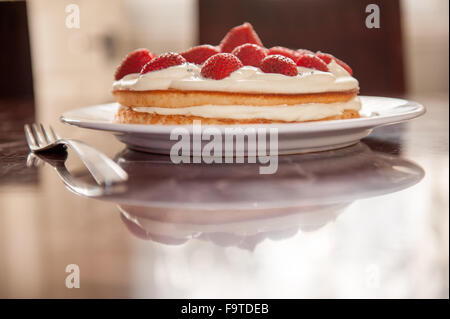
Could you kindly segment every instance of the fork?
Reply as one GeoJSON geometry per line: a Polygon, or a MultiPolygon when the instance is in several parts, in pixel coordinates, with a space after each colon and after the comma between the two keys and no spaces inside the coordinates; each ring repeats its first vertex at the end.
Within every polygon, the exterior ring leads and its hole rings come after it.
{"type": "Polygon", "coordinates": [[[55,170],[69,190],[73,191],[74,193],[88,197],[100,197],[105,195],[116,194],[124,192],[127,188],[125,183],[117,183],[108,187],[86,182],[83,176],[74,176],[70,173],[65,165],[65,162],[67,158],[67,152],[62,153],[58,152],[35,153],[29,152],[27,159],[27,167],[38,167],[42,166],[46,163],[51,165],[55,170]]]}
{"type": "Polygon", "coordinates": [[[60,138],[56,133],[51,126],[47,129],[41,124],[38,125],[34,123],[30,125],[26,124],[24,128],[27,142],[31,151],[34,153],[42,153],[50,151],[57,151],[69,147],[76,152],[94,178],[96,182],[100,185],[108,187],[116,183],[122,182],[128,180],[128,174],[117,164],[105,155],[92,147],[78,140],[60,138]]]}

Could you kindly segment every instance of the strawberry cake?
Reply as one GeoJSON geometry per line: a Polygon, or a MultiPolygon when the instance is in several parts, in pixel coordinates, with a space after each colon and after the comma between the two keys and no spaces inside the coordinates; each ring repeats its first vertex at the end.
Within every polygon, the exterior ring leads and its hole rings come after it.
{"type": "Polygon", "coordinates": [[[138,49],[128,54],[116,70],[112,93],[120,106],[115,118],[118,123],[151,124],[190,124],[195,120],[200,120],[205,124],[242,124],[265,123],[285,123],[357,118],[361,107],[358,81],[353,77],[351,67],[330,54],[302,49],[294,50],[278,46],[266,49],[250,23],[245,23],[230,30],[218,46],[201,45],[179,53],[171,52],[155,55],[146,49],[138,49]]]}

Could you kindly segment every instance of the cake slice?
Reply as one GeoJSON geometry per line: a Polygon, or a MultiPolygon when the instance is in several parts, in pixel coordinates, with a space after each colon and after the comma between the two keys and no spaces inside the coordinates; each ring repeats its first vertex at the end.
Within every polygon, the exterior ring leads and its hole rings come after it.
{"type": "Polygon", "coordinates": [[[170,52],[156,56],[145,49],[136,50],[126,57],[116,71],[112,94],[121,106],[116,116],[116,121],[120,123],[149,124],[190,124],[195,120],[201,120],[202,124],[242,124],[265,123],[288,123],[355,118],[359,117],[361,104],[357,95],[359,91],[358,81],[353,77],[351,68],[345,63],[329,54],[320,52],[314,53],[306,49],[293,50],[281,47],[265,49],[249,22],[231,29],[218,46],[202,45],[180,53],[170,52]]]}

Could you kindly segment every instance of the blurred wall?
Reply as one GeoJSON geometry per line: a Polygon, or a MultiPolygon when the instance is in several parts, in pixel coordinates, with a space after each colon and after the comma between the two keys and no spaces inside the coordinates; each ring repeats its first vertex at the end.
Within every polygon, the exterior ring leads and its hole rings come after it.
{"type": "Polygon", "coordinates": [[[404,39],[405,43],[404,49],[405,59],[407,87],[408,91],[413,94],[425,94],[441,92],[448,92],[449,86],[449,1],[445,0],[403,0],[402,3],[404,39]]]}
{"type": "Polygon", "coordinates": [[[193,45],[196,40],[196,8],[194,0],[154,0],[150,1],[136,0],[71,0],[67,1],[55,0],[34,0],[28,2],[28,9],[36,99],[39,107],[39,115],[46,118],[49,105],[53,105],[49,115],[53,115],[56,108],[61,111],[88,104],[102,103],[113,100],[110,92],[115,68],[123,57],[133,48],[146,47],[157,53],[167,50],[180,50],[193,45]],[[66,19],[72,12],[66,10],[71,3],[79,7],[80,28],[67,28],[66,19]]]}
{"type": "MultiPolygon", "coordinates": [[[[198,0],[98,0],[94,1],[82,0],[28,0],[28,14],[31,43],[33,75],[38,117],[44,121],[57,122],[60,112],[80,106],[113,101],[110,93],[112,77],[115,68],[125,54],[133,48],[146,47],[157,53],[170,50],[179,51],[198,43],[198,0]],[[80,28],[67,28],[65,21],[67,17],[66,8],[68,4],[77,4],[80,10],[80,28]]],[[[407,91],[414,93],[448,92],[448,0],[402,0],[401,5],[404,45],[406,84],[407,91]]],[[[218,34],[218,41],[225,34],[218,34]]]]}
{"type": "MultiPolygon", "coordinates": [[[[129,51],[138,47],[147,47],[157,53],[167,50],[178,50],[192,46],[195,42],[196,33],[195,24],[196,9],[195,2],[191,0],[146,1],[106,0],[35,0],[27,2],[33,73],[37,120],[44,123],[53,124],[61,135],[69,135],[75,138],[83,139],[88,132],[59,123],[59,116],[65,111],[79,107],[114,101],[110,92],[115,68],[129,51]],[[79,28],[67,26],[66,21],[72,13],[70,5],[76,5],[79,10],[79,28]]],[[[107,153],[109,148],[114,149],[118,143],[106,133],[99,133],[90,143],[107,153]]]]}
{"type": "Polygon", "coordinates": [[[337,1],[333,0],[303,0],[299,1],[287,0],[229,0],[225,1],[215,0],[199,0],[200,41],[208,43],[218,43],[230,28],[248,20],[254,27],[265,47],[282,46],[294,49],[305,49],[330,53],[346,62],[352,67],[355,77],[359,80],[361,93],[366,95],[402,96],[405,92],[403,49],[403,43],[401,25],[401,13],[399,0],[375,0],[379,7],[380,28],[369,28],[366,24],[367,13],[366,12],[367,2],[360,0],[337,1]]]}
{"type": "Polygon", "coordinates": [[[9,2],[0,2],[0,38],[4,46],[0,52],[0,68],[2,75],[0,78],[0,99],[10,98],[33,99],[33,88],[31,64],[30,50],[28,28],[26,6],[26,2],[13,1],[9,2]]]}
{"type": "Polygon", "coordinates": [[[124,3],[129,20],[132,25],[135,41],[135,47],[144,47],[148,48],[155,53],[161,53],[169,51],[181,51],[192,46],[196,43],[198,38],[197,21],[198,14],[197,9],[197,0],[126,0],[124,3]]]}

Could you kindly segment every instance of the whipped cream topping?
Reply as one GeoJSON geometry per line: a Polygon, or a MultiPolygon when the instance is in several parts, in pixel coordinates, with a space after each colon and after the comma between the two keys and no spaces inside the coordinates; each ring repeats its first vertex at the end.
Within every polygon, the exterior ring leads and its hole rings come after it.
{"type": "Polygon", "coordinates": [[[294,105],[262,106],[234,105],[207,105],[179,108],[145,107],[133,107],[132,109],[138,112],[155,113],[161,115],[174,115],[197,116],[208,118],[245,119],[263,119],[285,121],[287,122],[317,120],[342,114],[343,110],[354,110],[359,111],[361,108],[361,103],[359,97],[356,97],[351,100],[346,102],[332,103],[314,103],[294,105]]]}
{"type": "Polygon", "coordinates": [[[295,94],[307,93],[338,92],[356,89],[359,87],[358,81],[349,74],[345,69],[339,66],[334,60],[328,64],[329,72],[324,72],[308,68],[298,67],[299,74],[296,76],[286,76],[281,74],[269,73],[264,73],[258,68],[250,66],[245,66],[232,73],[226,78],[219,80],[215,80],[202,77],[200,73],[200,67],[194,64],[188,63],[171,67],[161,70],[146,73],[142,75],[137,73],[127,75],[123,78],[113,83],[113,90],[130,90],[134,91],[163,90],[173,89],[180,90],[214,91],[231,92],[295,94]]]}

